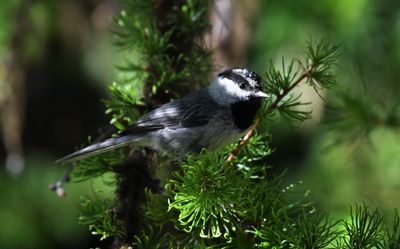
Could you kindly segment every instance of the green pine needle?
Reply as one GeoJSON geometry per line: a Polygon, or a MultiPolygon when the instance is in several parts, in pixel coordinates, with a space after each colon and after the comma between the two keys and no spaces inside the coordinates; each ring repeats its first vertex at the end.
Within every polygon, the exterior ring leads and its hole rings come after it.
{"type": "Polygon", "coordinates": [[[84,181],[104,175],[105,173],[114,172],[114,165],[120,164],[123,161],[124,155],[122,148],[117,150],[111,151],[98,155],[83,159],[77,163],[73,170],[73,182],[79,182],[84,181]]]}
{"type": "Polygon", "coordinates": [[[122,237],[123,235],[116,224],[119,222],[116,220],[112,211],[113,206],[113,202],[111,199],[105,198],[104,199],[100,198],[98,194],[94,194],[93,198],[88,196],[82,198],[82,205],[85,211],[79,218],[79,223],[89,226],[89,230],[91,231],[93,235],[101,236],[100,240],[103,240],[113,236],[122,237]]]}
{"type": "Polygon", "coordinates": [[[182,173],[176,172],[174,175],[174,179],[170,181],[168,188],[174,195],[174,199],[170,203],[170,210],[176,209],[180,212],[179,217],[180,225],[188,232],[197,232],[200,237],[205,238],[217,238],[222,236],[226,238],[230,237],[232,231],[236,230],[234,223],[238,221],[238,205],[237,201],[241,196],[241,189],[236,188],[246,183],[244,179],[240,177],[235,169],[230,167],[226,167],[224,154],[208,153],[204,151],[201,155],[201,160],[193,156],[189,156],[186,161],[181,165],[182,173]]]}
{"type": "Polygon", "coordinates": [[[320,40],[318,44],[314,46],[311,39],[307,44],[307,48],[306,53],[308,58],[307,59],[307,69],[313,68],[310,72],[310,77],[307,78],[307,83],[311,85],[317,91],[326,88],[330,88],[336,84],[335,76],[332,71],[333,67],[337,64],[339,56],[339,45],[332,45],[329,37],[325,37],[320,40]]]}
{"type": "Polygon", "coordinates": [[[390,227],[386,226],[385,239],[386,242],[384,248],[391,249],[393,249],[400,248],[400,218],[398,210],[395,210],[395,212],[394,216],[392,220],[392,227],[390,227]]]}
{"type": "Polygon", "coordinates": [[[377,209],[371,212],[365,204],[361,205],[355,205],[350,207],[350,211],[351,217],[350,221],[343,221],[343,225],[345,229],[345,238],[344,242],[345,248],[356,249],[383,248],[383,244],[384,238],[382,234],[383,228],[383,218],[377,209]]]}

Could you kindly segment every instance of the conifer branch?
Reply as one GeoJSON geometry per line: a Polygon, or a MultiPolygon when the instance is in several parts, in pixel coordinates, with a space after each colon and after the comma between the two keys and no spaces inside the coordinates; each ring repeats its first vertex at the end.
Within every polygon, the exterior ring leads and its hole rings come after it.
{"type": "MultiPolygon", "coordinates": [[[[305,79],[311,77],[313,71],[316,67],[316,65],[312,65],[311,67],[304,72],[303,73],[296,81],[282,91],[282,93],[277,95],[277,97],[274,102],[270,105],[266,111],[265,110],[264,117],[265,117],[272,113],[273,111],[277,109],[279,104],[283,99],[286,96],[301,82],[305,79]]],[[[254,135],[257,128],[260,123],[260,118],[257,118],[249,130],[237,145],[229,154],[227,158],[227,162],[229,162],[233,160],[235,156],[236,156],[243,146],[245,146],[249,139],[254,135]]]]}
{"type": "MultiPolygon", "coordinates": [[[[339,55],[337,45],[331,45],[327,37],[323,39],[314,47],[311,41],[307,43],[307,51],[306,49],[307,58],[305,67],[299,60],[293,60],[286,69],[284,61],[282,58],[282,72],[278,71],[271,63],[267,76],[268,81],[266,82],[269,92],[277,97],[268,108],[261,113],[262,119],[264,119],[276,110],[280,111],[283,115],[289,117],[289,121],[303,121],[310,117],[310,113],[301,111],[291,110],[291,107],[304,104],[297,101],[299,97],[290,99],[285,101],[285,97],[297,86],[304,80],[309,85],[318,93],[320,89],[328,88],[336,84],[336,80],[331,70],[336,63],[339,55]],[[297,62],[302,71],[301,75],[296,78],[299,70],[293,72],[294,62],[297,62]]],[[[256,129],[262,120],[258,117],[243,138],[229,154],[226,161],[228,162],[232,161],[242,148],[255,133],[256,129]]]]}

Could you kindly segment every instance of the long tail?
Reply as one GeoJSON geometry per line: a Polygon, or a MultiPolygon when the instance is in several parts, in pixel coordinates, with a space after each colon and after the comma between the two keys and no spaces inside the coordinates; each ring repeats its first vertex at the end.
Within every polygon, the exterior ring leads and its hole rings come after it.
{"type": "Polygon", "coordinates": [[[138,135],[129,135],[127,136],[112,138],[108,139],[102,142],[96,143],[70,154],[56,161],[56,163],[62,164],[66,164],[78,161],[89,157],[103,153],[109,151],[126,146],[134,142],[141,140],[142,136],[138,135]]]}

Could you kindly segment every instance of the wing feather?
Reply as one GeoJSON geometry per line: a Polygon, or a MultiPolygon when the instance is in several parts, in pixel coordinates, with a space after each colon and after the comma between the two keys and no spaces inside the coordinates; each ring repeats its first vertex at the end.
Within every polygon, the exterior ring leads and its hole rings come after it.
{"type": "Polygon", "coordinates": [[[138,134],[162,129],[168,127],[172,128],[193,127],[205,125],[209,122],[210,116],[215,112],[217,104],[213,101],[206,91],[199,91],[188,95],[181,99],[172,101],[142,116],[136,123],[129,127],[120,134],[121,136],[131,134],[138,134]]]}

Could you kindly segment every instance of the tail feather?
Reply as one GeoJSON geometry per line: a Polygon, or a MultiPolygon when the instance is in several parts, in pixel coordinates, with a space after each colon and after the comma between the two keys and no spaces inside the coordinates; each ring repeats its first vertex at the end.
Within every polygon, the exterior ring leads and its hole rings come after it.
{"type": "Polygon", "coordinates": [[[63,164],[71,163],[96,155],[119,148],[126,146],[136,141],[140,140],[140,136],[134,135],[129,135],[131,136],[126,136],[108,139],[102,142],[96,143],[88,146],[82,149],[68,155],[56,161],[56,163],[63,164]]]}

